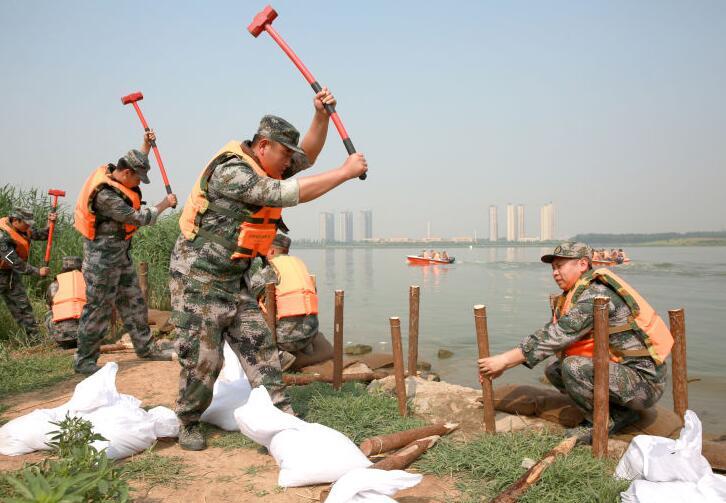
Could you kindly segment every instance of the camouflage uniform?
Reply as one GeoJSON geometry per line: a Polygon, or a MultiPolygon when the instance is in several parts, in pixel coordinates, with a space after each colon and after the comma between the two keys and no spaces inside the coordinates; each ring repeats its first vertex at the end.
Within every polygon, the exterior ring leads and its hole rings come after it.
{"type": "MultiPolygon", "coordinates": [[[[92,204],[96,217],[96,238],[92,240],[84,238],[84,256],[82,270],[86,286],[87,300],[79,322],[78,335],[78,346],[75,357],[75,367],[77,371],[93,367],[98,359],[102,340],[108,331],[114,304],[123,322],[123,330],[129,333],[137,355],[142,358],[148,356],[153,350],[151,333],[148,323],[148,307],[141,290],[135,266],[130,256],[131,240],[125,240],[125,224],[131,224],[139,227],[155,224],[159,211],[154,207],[145,207],[135,211],[113,188],[105,187],[98,191],[92,204]]],[[[143,171],[142,181],[149,182],[145,174],[149,168],[148,157],[140,151],[132,150],[121,159],[135,169],[143,171]]]]}
{"type": "MultiPolygon", "coordinates": [[[[15,321],[24,329],[29,339],[34,341],[39,340],[40,336],[38,326],[22,280],[21,275],[34,275],[39,276],[39,268],[33,266],[19,257],[15,250],[15,244],[11,237],[5,232],[0,229],[0,262],[2,266],[0,270],[0,294],[15,321]]],[[[41,229],[32,228],[32,211],[21,209],[16,209],[8,216],[19,219],[31,224],[30,235],[31,242],[35,240],[43,241],[47,240],[48,232],[48,227],[41,229]]]]}
{"type": "MultiPolygon", "coordinates": [[[[292,353],[305,350],[310,347],[311,342],[318,332],[319,328],[318,314],[279,318],[276,323],[276,339],[278,349],[292,353]]],[[[254,298],[258,298],[263,294],[266,283],[271,282],[280,283],[273,268],[269,265],[265,259],[259,257],[254,259],[248,272],[245,276],[245,283],[254,298]]]]}
{"type": "MultiPolygon", "coordinates": [[[[525,357],[525,365],[531,368],[549,357],[562,351],[571,344],[590,335],[593,325],[593,306],[595,296],[609,297],[609,327],[627,324],[631,311],[622,296],[610,287],[595,281],[590,284],[576,299],[569,311],[522,340],[520,348],[525,357]]],[[[654,405],[663,394],[667,372],[666,364],[657,365],[651,357],[626,357],[619,363],[609,362],[609,373],[610,414],[613,421],[628,414],[630,410],[644,410],[654,405]]],[[[589,420],[592,416],[593,404],[593,359],[581,356],[568,356],[554,361],[545,368],[545,375],[553,385],[570,396],[589,420]]],[[[641,333],[632,330],[609,335],[610,346],[616,350],[646,350],[641,333]]],[[[561,253],[581,253],[574,244],[568,243],[560,246],[565,249],[553,256],[569,256],[561,253]]],[[[592,274],[592,270],[583,274],[583,280],[592,274]]],[[[551,255],[542,258],[546,263],[551,255]]]]}
{"type": "MultiPolygon", "coordinates": [[[[76,347],[79,323],[79,319],[70,319],[54,322],[52,308],[54,299],[59,287],[57,278],[48,287],[46,291],[46,300],[49,310],[46,314],[44,322],[49,336],[60,346],[66,348],[76,347]]],[[[62,262],[62,271],[63,273],[75,270],[81,270],[82,264],[82,257],[63,257],[62,262]]]]}
{"type": "MultiPolygon", "coordinates": [[[[171,278],[170,287],[173,311],[171,322],[176,326],[177,352],[181,366],[179,396],[176,407],[177,416],[184,425],[195,424],[211,402],[213,386],[223,365],[222,343],[225,339],[240,357],[241,364],[253,387],[264,385],[279,408],[290,410],[289,401],[284,391],[280,363],[271,333],[255,299],[244,284],[244,276],[250,266],[250,259],[231,259],[231,252],[220,244],[198,236],[190,242],[182,233],[175,244],[170,263],[171,278]]],[[[299,203],[299,186],[296,180],[278,180],[259,176],[247,163],[236,157],[221,157],[208,181],[207,200],[243,217],[251,215],[263,207],[290,207],[299,203]]],[[[229,241],[236,242],[240,222],[221,213],[207,211],[201,218],[200,227],[229,241]]],[[[297,144],[298,132],[288,123],[276,117],[265,116],[257,133],[277,141],[275,134],[282,128],[292,128],[295,134],[291,144],[297,144]]],[[[307,159],[301,151],[295,153],[285,177],[308,167],[307,159]]],[[[251,142],[243,142],[242,149],[252,156],[251,142]]]]}

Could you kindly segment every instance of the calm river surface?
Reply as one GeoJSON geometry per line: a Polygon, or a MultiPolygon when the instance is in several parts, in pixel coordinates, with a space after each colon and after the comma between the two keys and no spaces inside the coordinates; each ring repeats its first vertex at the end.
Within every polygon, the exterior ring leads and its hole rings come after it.
{"type": "MultiPolygon", "coordinates": [[[[408,321],[408,286],[421,286],[419,359],[429,361],[445,381],[478,388],[475,360],[477,354],[472,305],[487,305],[491,352],[500,352],[517,345],[520,339],[545,323],[549,317],[548,295],[557,291],[548,266],[538,261],[547,248],[504,247],[448,249],[457,262],[448,266],[408,266],[404,256],[418,253],[419,249],[296,249],[293,254],[302,258],[317,277],[320,300],[320,328],[332,342],[334,289],[345,290],[344,342],[373,344],[375,351],[390,351],[389,316],[400,316],[405,349],[408,321]],[[450,359],[437,359],[438,348],[447,348],[455,353],[450,359]]],[[[726,247],[634,247],[627,250],[633,263],[619,267],[615,270],[642,293],[667,322],[667,309],[685,307],[689,379],[698,379],[689,386],[689,407],[698,413],[708,433],[726,434],[726,345],[723,338],[726,325],[726,247]]],[[[511,370],[497,381],[536,384],[544,369],[544,363],[532,370],[522,367],[511,370]]],[[[671,408],[670,384],[661,404],[671,408]]]]}

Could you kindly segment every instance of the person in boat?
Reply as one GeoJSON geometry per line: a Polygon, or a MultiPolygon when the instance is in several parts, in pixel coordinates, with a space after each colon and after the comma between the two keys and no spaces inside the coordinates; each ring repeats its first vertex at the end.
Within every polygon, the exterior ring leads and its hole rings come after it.
{"type": "Polygon", "coordinates": [[[86,297],[86,289],[81,270],[82,266],[82,258],[77,256],[64,256],[62,260],[62,271],[46,289],[46,300],[49,310],[46,314],[45,325],[49,335],[61,348],[74,348],[77,343],[79,322],[86,297]]]}
{"type": "Polygon", "coordinates": [[[430,259],[431,257],[431,253],[428,251],[427,250],[423,250],[422,257],[425,259],[430,259]]]}
{"type": "Polygon", "coordinates": [[[541,328],[523,339],[519,346],[504,353],[478,360],[480,378],[497,378],[506,370],[522,364],[531,368],[553,355],[559,356],[544,371],[550,383],[571,397],[586,417],[586,423],[567,432],[568,436],[576,435],[581,443],[590,443],[592,436],[593,388],[593,308],[595,296],[608,296],[610,337],[609,387],[610,407],[609,431],[613,433],[638,420],[642,410],[652,407],[662,396],[665,386],[667,371],[665,362],[674,341],[666,325],[644,298],[621,278],[605,268],[593,270],[591,265],[592,249],[584,243],[564,242],[551,253],[541,257],[542,262],[551,264],[553,278],[562,292],[555,305],[552,319],[541,328]]]}
{"type": "Polygon", "coordinates": [[[449,257],[447,252],[444,250],[441,255],[441,259],[445,261],[449,261],[449,257]]]}
{"type": "Polygon", "coordinates": [[[625,257],[624,253],[622,249],[619,249],[617,253],[616,258],[615,260],[617,264],[621,264],[625,262],[625,257]]]}
{"type": "Polygon", "coordinates": [[[276,283],[276,341],[282,370],[295,369],[327,360],[333,356],[332,346],[319,330],[318,309],[318,297],[315,283],[303,261],[297,257],[289,255],[291,239],[279,232],[275,237],[266,258],[258,257],[253,260],[249,270],[245,276],[245,283],[251,294],[260,300],[260,307],[264,309],[265,286],[269,282],[276,283]]]}
{"type": "Polygon", "coordinates": [[[433,254],[433,260],[441,260],[441,254],[437,251],[436,250],[433,254]]]}

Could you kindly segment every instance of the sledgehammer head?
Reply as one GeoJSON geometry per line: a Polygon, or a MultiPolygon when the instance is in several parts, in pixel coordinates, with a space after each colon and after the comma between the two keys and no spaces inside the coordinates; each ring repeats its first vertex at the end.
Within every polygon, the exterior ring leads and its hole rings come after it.
{"type": "Polygon", "coordinates": [[[121,98],[122,104],[125,105],[138,101],[142,100],[144,95],[140,92],[136,92],[131,94],[130,94],[121,98]]]}
{"type": "Polygon", "coordinates": [[[265,30],[265,26],[272,23],[272,22],[278,15],[276,11],[269,5],[260,12],[255,16],[252,22],[248,27],[248,31],[253,35],[251,36],[257,37],[261,32],[265,30]]]}
{"type": "Polygon", "coordinates": [[[65,191],[58,189],[49,189],[48,192],[49,195],[54,196],[61,197],[65,197],[66,194],[65,191]]]}

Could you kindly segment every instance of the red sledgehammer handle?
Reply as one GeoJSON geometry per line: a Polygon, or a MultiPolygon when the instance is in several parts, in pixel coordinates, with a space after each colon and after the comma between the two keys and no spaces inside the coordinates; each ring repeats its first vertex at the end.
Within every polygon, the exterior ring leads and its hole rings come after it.
{"type": "MultiPolygon", "coordinates": [[[[53,238],[55,225],[55,221],[50,221],[49,224],[48,237],[44,261],[47,267],[50,261],[53,238]]],[[[65,192],[61,191],[54,191],[55,193],[50,195],[53,195],[52,212],[57,211],[58,199],[59,196],[65,196],[65,192]]]]}
{"type": "MultiPolygon", "coordinates": [[[[167,194],[172,194],[172,190],[158,149],[155,140],[151,142],[151,144],[156,160],[161,172],[167,194]]],[[[145,131],[151,131],[145,119],[137,102],[135,100],[132,104],[143,126],[145,131]]]]}
{"type": "MultiPolygon", "coordinates": [[[[287,44],[273,27],[268,22],[264,28],[296,66],[316,93],[322,90],[322,86],[317,81],[291,48],[287,44]]],[[[330,116],[338,132],[349,155],[356,153],[356,150],[334,106],[329,104],[325,104],[325,108],[330,114],[330,116]]],[[[359,178],[364,181],[367,177],[367,174],[363,173],[359,178]]]]}

